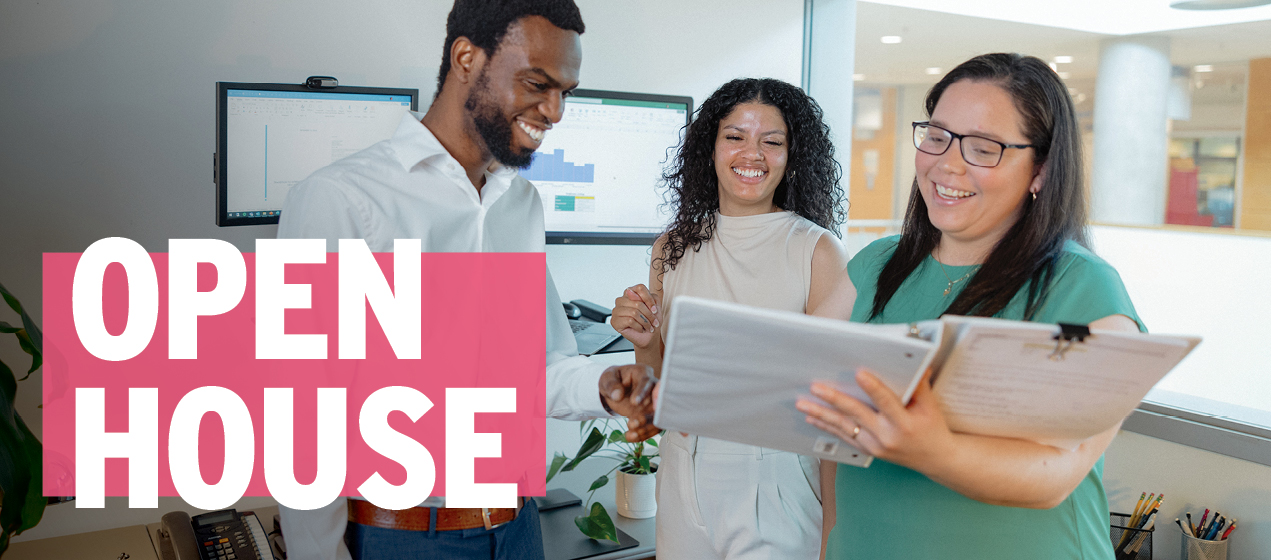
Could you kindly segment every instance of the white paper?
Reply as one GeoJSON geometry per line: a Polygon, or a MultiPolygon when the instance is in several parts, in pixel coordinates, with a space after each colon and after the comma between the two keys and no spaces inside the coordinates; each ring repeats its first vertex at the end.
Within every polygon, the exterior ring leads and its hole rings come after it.
{"type": "Polygon", "coordinates": [[[944,321],[958,329],[958,334],[947,341],[953,350],[945,357],[936,359],[939,371],[934,388],[950,428],[957,432],[1028,439],[1068,449],[1118,423],[1136,407],[1148,391],[1200,341],[1194,337],[1175,337],[1113,331],[1095,331],[1082,342],[1067,343],[1053,339],[1058,329],[1053,325],[980,318],[949,317],[944,321]]]}

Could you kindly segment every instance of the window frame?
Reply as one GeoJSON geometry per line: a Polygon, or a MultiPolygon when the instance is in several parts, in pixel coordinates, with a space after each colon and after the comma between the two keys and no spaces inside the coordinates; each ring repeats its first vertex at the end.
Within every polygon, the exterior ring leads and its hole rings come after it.
{"type": "Polygon", "coordinates": [[[1127,417],[1122,426],[1124,430],[1271,467],[1271,413],[1177,392],[1163,391],[1156,395],[1169,397],[1169,404],[1146,399],[1127,417]]]}

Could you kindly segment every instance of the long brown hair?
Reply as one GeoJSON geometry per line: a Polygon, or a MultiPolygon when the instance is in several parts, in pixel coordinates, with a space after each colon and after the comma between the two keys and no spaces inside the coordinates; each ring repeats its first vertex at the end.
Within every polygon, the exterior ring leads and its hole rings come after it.
{"type": "MultiPolygon", "coordinates": [[[[1045,301],[1045,289],[1067,239],[1086,245],[1086,207],[1081,139],[1073,106],[1066,88],[1052,69],[1038,58],[1016,54],[998,53],[978,56],[959,65],[937,83],[928,94],[925,105],[928,115],[933,113],[942,94],[950,85],[965,80],[995,84],[1010,94],[1024,123],[1024,134],[1035,149],[1034,164],[1042,167],[1043,185],[1035,200],[1026,197],[1022,215],[990,252],[984,263],[946,310],[945,314],[991,316],[1001,311],[1027,282],[1029,286],[1025,307],[1025,319],[1030,319],[1045,301]]],[[[938,245],[942,233],[931,223],[915,177],[898,247],[879,275],[870,319],[878,317],[903,282],[938,245]]]]}

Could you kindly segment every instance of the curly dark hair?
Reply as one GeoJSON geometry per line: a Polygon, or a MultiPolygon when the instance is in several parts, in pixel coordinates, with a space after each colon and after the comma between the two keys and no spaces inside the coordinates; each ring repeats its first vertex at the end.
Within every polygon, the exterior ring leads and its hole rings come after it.
{"type": "Polygon", "coordinates": [[[720,122],[740,104],[754,102],[775,107],[780,112],[787,127],[788,151],[786,172],[774,193],[773,203],[784,210],[793,212],[839,236],[838,227],[846,218],[845,195],[840,183],[842,171],[836,160],[828,126],[823,122],[822,111],[816,102],[799,88],[780,80],[747,78],[732,80],[719,88],[701,105],[687,129],[684,139],[663,178],[669,204],[674,210],[674,218],[664,233],[665,239],[659,255],[655,255],[653,262],[660,275],[675,267],[688,248],[696,250],[713,236],[716,225],[715,215],[719,208],[718,181],[714,164],[715,143],[720,122]]]}
{"type": "Polygon", "coordinates": [[[542,16],[558,28],[583,34],[585,28],[579,9],[573,0],[456,0],[445,24],[447,32],[439,74],[436,95],[440,94],[451,66],[450,53],[454,41],[459,37],[465,37],[490,57],[494,56],[509,28],[522,18],[530,16],[542,16]]]}

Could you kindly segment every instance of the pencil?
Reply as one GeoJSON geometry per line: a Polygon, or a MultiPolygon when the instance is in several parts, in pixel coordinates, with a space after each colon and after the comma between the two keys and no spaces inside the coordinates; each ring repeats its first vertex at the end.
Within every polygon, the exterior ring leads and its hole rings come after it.
{"type": "Polygon", "coordinates": [[[1139,514],[1142,507],[1147,494],[1146,492],[1143,492],[1130,517],[1131,522],[1132,521],[1136,520],[1139,514]]]}

